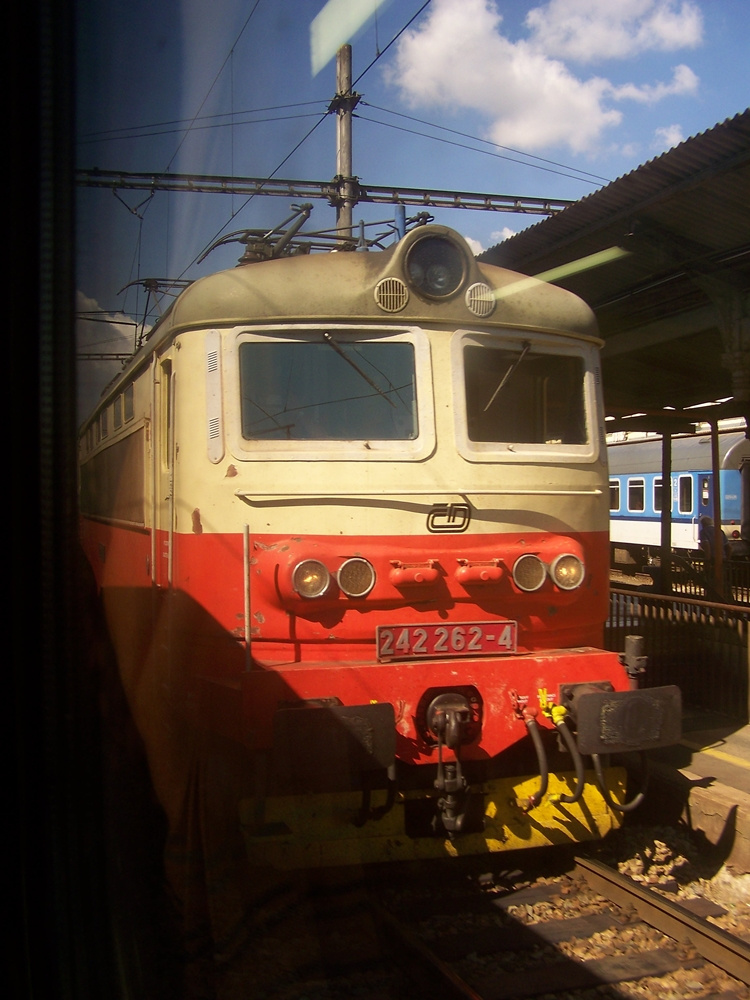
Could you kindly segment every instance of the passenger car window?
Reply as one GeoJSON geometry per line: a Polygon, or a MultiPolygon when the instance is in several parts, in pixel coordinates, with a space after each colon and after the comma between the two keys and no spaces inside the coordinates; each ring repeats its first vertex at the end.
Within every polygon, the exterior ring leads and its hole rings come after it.
{"type": "Polygon", "coordinates": [[[628,511],[645,511],[645,481],[642,479],[633,479],[628,481],[628,511]]]}
{"type": "Polygon", "coordinates": [[[609,487],[609,494],[610,500],[609,507],[610,511],[615,512],[620,510],[620,483],[616,480],[610,480],[609,487]]]}

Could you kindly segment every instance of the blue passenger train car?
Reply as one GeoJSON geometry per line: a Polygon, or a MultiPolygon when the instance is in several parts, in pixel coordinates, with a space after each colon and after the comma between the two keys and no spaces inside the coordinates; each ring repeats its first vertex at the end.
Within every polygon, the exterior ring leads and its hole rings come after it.
{"type": "MultiPolygon", "coordinates": [[[[623,549],[639,564],[647,563],[654,552],[660,548],[662,510],[664,497],[661,469],[661,437],[612,443],[608,446],[610,507],[610,541],[613,549],[623,549]]],[[[699,551],[701,518],[715,519],[710,434],[673,437],[670,500],[672,532],[671,547],[680,552],[699,551]]],[[[750,461],[750,441],[743,430],[720,433],[719,446],[721,525],[730,546],[740,540],[742,520],[742,488],[740,468],[743,460],[750,461]]]]}

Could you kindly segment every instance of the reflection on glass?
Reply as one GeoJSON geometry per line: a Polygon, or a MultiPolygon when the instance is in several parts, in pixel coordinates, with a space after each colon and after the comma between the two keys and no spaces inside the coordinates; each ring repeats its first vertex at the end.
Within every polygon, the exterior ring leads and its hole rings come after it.
{"type": "Polygon", "coordinates": [[[240,381],[243,437],[252,440],[414,440],[418,433],[413,345],[406,342],[387,342],[345,341],[338,337],[314,342],[288,342],[249,341],[240,346],[240,381]]]}
{"type": "Polygon", "coordinates": [[[588,443],[584,399],[584,365],[581,357],[538,352],[524,348],[520,345],[504,348],[469,345],[464,348],[464,370],[469,440],[476,442],[510,442],[530,444],[553,444],[578,445],[588,443]]]}

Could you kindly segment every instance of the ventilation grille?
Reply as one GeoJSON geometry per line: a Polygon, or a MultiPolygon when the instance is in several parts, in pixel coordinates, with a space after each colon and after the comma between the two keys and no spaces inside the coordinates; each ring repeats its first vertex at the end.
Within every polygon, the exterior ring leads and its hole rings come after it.
{"type": "Polygon", "coordinates": [[[375,287],[374,294],[377,305],[386,312],[398,312],[406,306],[409,298],[409,290],[401,279],[393,277],[382,279],[375,287]]]}
{"type": "Polygon", "coordinates": [[[221,356],[221,336],[218,330],[209,330],[206,334],[206,402],[207,430],[207,451],[209,460],[215,464],[222,460],[224,453],[223,426],[222,414],[223,410],[221,356]]]}
{"type": "Polygon", "coordinates": [[[466,292],[465,297],[466,304],[469,310],[475,315],[481,317],[485,317],[491,314],[495,306],[495,299],[491,288],[486,284],[482,282],[477,282],[469,287],[466,292]]]}

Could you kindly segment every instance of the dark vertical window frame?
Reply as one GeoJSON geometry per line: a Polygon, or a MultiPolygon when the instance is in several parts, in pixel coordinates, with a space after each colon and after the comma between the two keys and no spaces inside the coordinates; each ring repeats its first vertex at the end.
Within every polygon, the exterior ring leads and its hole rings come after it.
{"type": "Polygon", "coordinates": [[[11,917],[11,995],[26,999],[50,994],[65,1000],[88,1000],[113,993],[114,980],[103,935],[106,916],[94,879],[98,876],[97,803],[100,786],[94,682],[88,669],[92,637],[85,634],[87,592],[77,536],[75,343],[74,338],[73,38],[74,6],[70,0],[38,0],[27,6],[12,0],[8,23],[17,26],[6,53],[11,135],[5,151],[14,193],[9,200],[12,294],[8,296],[14,416],[11,437],[12,562],[13,729],[11,763],[11,888],[6,899],[11,917]]]}

